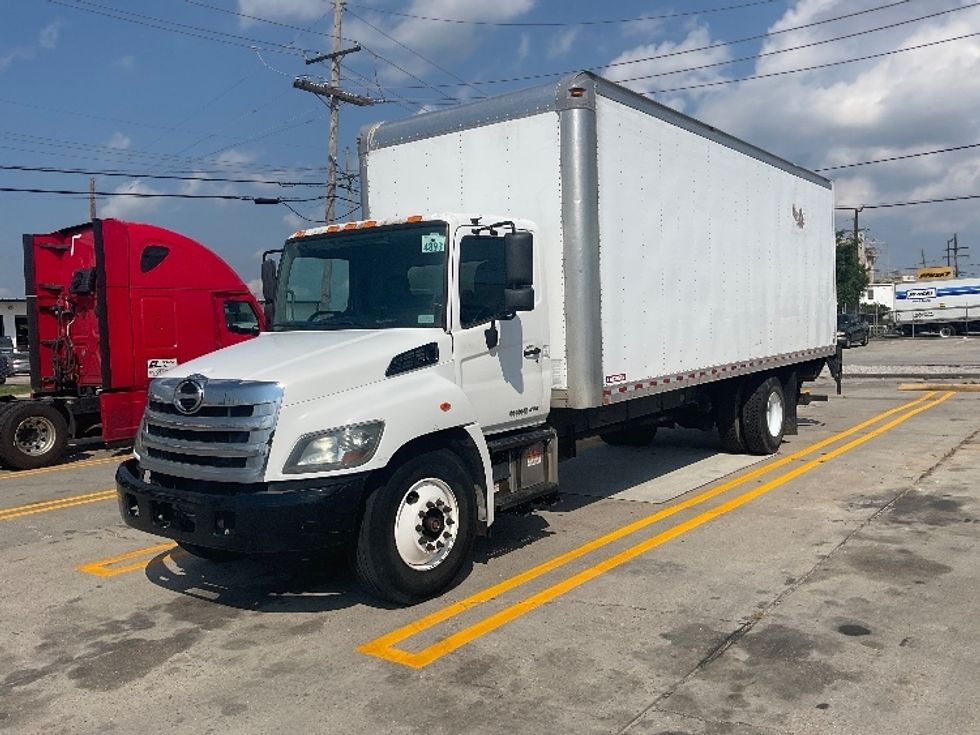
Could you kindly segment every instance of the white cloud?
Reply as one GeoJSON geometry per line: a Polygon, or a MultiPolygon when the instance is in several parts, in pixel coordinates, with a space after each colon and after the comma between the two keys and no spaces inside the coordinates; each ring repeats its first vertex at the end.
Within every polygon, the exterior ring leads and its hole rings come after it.
{"type": "MultiPolygon", "coordinates": [[[[129,196],[114,196],[100,209],[99,216],[107,218],[131,219],[143,217],[158,210],[162,200],[155,198],[144,198],[129,196]]],[[[136,193],[147,194],[162,192],[138,180],[133,180],[115,187],[115,192],[132,194],[136,193]]]]}
{"type": "Polygon", "coordinates": [[[13,293],[9,288],[0,287],[0,298],[13,298],[13,293]]]}
{"type": "Polygon", "coordinates": [[[549,44],[547,56],[552,59],[566,55],[571,49],[579,33],[579,27],[574,27],[563,31],[553,38],[549,44]]]}
{"type": "Polygon", "coordinates": [[[516,54],[515,61],[519,65],[525,61],[529,54],[531,46],[531,41],[530,34],[525,32],[521,34],[520,40],[516,54]]]}
{"type": "Polygon", "coordinates": [[[44,49],[54,49],[57,45],[61,28],[63,24],[61,20],[56,20],[43,28],[39,33],[38,42],[40,47],[44,49]]]}
{"type": "Polygon", "coordinates": [[[115,132],[107,142],[105,146],[118,150],[125,150],[131,147],[132,139],[120,132],[115,132]]]}
{"type": "Polygon", "coordinates": [[[309,223],[297,215],[292,212],[287,211],[287,213],[283,215],[282,220],[288,229],[297,230],[315,226],[313,223],[309,223]]]}
{"type": "MultiPolygon", "coordinates": [[[[681,42],[665,41],[638,46],[622,53],[612,60],[603,75],[642,93],[719,81],[726,78],[723,73],[724,67],[710,66],[730,59],[729,47],[723,47],[700,50],[712,44],[709,28],[698,26],[691,29],[681,42]]],[[[688,106],[691,99],[699,97],[700,93],[684,95],[670,93],[656,96],[658,101],[682,110],[688,106]]]]}
{"type": "Polygon", "coordinates": [[[247,281],[246,285],[249,290],[256,299],[261,301],[263,298],[262,282],[260,278],[255,278],[247,281]]]}
{"type": "Polygon", "coordinates": [[[34,49],[23,47],[17,47],[6,54],[0,57],[0,72],[2,72],[17,60],[29,60],[33,58],[35,54],[34,49]]]}
{"type": "MultiPolygon", "coordinates": [[[[328,0],[238,0],[238,9],[240,13],[268,19],[280,20],[284,19],[307,20],[314,20],[330,12],[333,4],[328,0]]],[[[242,19],[243,25],[252,25],[257,22],[246,18],[242,19]]]]}

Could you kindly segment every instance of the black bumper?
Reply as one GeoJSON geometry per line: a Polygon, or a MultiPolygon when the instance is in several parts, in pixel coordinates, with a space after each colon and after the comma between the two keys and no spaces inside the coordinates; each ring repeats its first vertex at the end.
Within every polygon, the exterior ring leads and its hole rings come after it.
{"type": "Polygon", "coordinates": [[[273,553],[314,550],[346,543],[351,539],[358,523],[367,473],[328,479],[316,479],[237,487],[229,484],[220,493],[177,490],[142,481],[137,460],[133,459],[120,465],[115,475],[120,513],[125,523],[134,528],[177,541],[209,548],[245,553],[273,553]]]}

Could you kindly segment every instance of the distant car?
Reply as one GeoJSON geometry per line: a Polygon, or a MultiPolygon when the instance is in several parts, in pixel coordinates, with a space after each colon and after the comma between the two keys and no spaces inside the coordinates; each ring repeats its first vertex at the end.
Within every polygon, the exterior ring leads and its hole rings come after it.
{"type": "Polygon", "coordinates": [[[8,375],[11,371],[10,366],[10,362],[7,355],[3,353],[0,353],[0,384],[5,383],[8,375]]]}
{"type": "Polygon", "coordinates": [[[14,352],[6,356],[10,362],[10,374],[26,374],[30,373],[30,358],[28,353],[24,352],[14,352]]]}
{"type": "Polygon", "coordinates": [[[856,345],[867,345],[869,340],[870,328],[868,324],[855,314],[838,314],[837,321],[837,340],[844,348],[856,345]]]}

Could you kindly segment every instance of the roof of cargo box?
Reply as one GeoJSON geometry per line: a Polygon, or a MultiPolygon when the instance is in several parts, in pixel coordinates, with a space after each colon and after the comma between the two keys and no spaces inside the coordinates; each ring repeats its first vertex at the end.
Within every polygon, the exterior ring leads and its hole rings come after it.
{"type": "Polygon", "coordinates": [[[596,109],[596,96],[604,97],[638,110],[824,187],[831,188],[830,180],[733,136],[588,71],[581,71],[553,82],[518,91],[478,100],[452,108],[419,114],[402,120],[370,124],[362,128],[358,143],[362,164],[370,151],[551,111],[556,112],[577,108],[596,109]]]}

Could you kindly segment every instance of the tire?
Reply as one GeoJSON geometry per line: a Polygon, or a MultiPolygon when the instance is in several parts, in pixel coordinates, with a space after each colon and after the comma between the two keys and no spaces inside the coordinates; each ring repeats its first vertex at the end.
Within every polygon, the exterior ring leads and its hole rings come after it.
{"type": "Polygon", "coordinates": [[[230,562],[243,558],[245,555],[239,552],[218,549],[214,549],[193,544],[178,542],[178,546],[187,553],[198,558],[218,563],[230,562]]]}
{"type": "Polygon", "coordinates": [[[734,454],[740,454],[746,451],[740,418],[741,406],[742,384],[731,385],[731,390],[717,393],[713,398],[715,406],[715,421],[723,451],[734,454]]]}
{"type": "Polygon", "coordinates": [[[399,604],[411,604],[434,596],[449,588],[463,567],[470,564],[476,524],[476,506],[473,480],[461,460],[449,450],[440,450],[413,457],[396,469],[387,482],[368,497],[357,541],[354,564],[356,573],[364,589],[375,597],[399,604]]]}
{"type": "Polygon", "coordinates": [[[605,443],[612,446],[643,447],[649,446],[653,441],[657,432],[657,426],[646,426],[603,432],[599,434],[600,439],[605,443]]]}
{"type": "Polygon", "coordinates": [[[780,380],[773,375],[763,381],[748,397],[743,406],[741,424],[746,447],[751,454],[766,455],[775,453],[780,445],[784,436],[786,413],[786,400],[780,380]]]}
{"type": "Polygon", "coordinates": [[[861,346],[866,346],[869,344],[870,336],[870,332],[866,333],[865,334],[861,343],[861,346]]]}
{"type": "Polygon", "coordinates": [[[20,470],[35,469],[55,463],[63,456],[68,440],[68,430],[66,421],[62,414],[50,404],[31,400],[15,401],[0,417],[0,462],[9,468],[20,470]]]}
{"type": "Polygon", "coordinates": [[[940,337],[946,339],[955,336],[955,330],[952,326],[948,325],[944,325],[939,327],[938,333],[940,337]]]}

